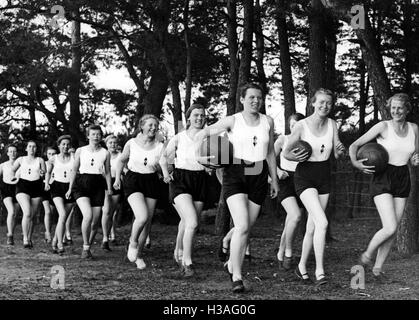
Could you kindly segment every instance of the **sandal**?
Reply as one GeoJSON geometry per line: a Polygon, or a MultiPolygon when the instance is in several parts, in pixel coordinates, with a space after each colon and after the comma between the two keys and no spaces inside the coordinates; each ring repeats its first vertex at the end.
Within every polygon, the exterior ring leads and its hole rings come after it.
{"type": "Polygon", "coordinates": [[[295,273],[297,277],[305,283],[311,283],[312,281],[308,274],[308,273],[301,274],[300,270],[299,269],[298,264],[297,267],[295,269],[295,273]]]}
{"type": "Polygon", "coordinates": [[[323,285],[328,283],[328,279],[327,278],[324,274],[320,274],[319,277],[319,279],[317,278],[316,277],[315,284],[317,286],[323,285]]]}

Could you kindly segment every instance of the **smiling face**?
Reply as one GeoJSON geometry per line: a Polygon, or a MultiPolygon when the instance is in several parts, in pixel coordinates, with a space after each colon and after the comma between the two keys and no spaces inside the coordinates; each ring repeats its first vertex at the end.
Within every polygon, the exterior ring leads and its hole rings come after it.
{"type": "Polygon", "coordinates": [[[35,142],[30,141],[32,142],[28,142],[26,149],[27,155],[30,155],[35,156],[37,148],[36,144],[35,143],[35,142]]]}
{"type": "Polygon", "coordinates": [[[117,139],[113,137],[111,138],[109,138],[106,144],[107,148],[110,151],[108,152],[115,153],[117,150],[117,139]]]}
{"type": "Polygon", "coordinates": [[[9,146],[7,151],[7,155],[9,158],[9,160],[15,160],[17,157],[17,148],[13,146],[9,146]]]}
{"type": "Polygon", "coordinates": [[[148,118],[150,119],[145,120],[141,127],[142,134],[150,138],[155,138],[158,128],[158,122],[153,118],[148,118]]]}
{"type": "Polygon", "coordinates": [[[244,97],[240,97],[240,101],[243,105],[244,110],[251,113],[258,113],[261,107],[262,103],[262,91],[258,89],[254,88],[251,88],[247,89],[244,97]]]}
{"type": "Polygon", "coordinates": [[[409,113],[409,111],[404,101],[396,99],[393,99],[391,102],[390,109],[390,113],[394,121],[405,121],[408,113],[409,113]]]}
{"type": "Polygon", "coordinates": [[[70,140],[68,139],[63,139],[58,146],[58,147],[60,151],[60,153],[67,154],[69,153],[70,147],[70,140]]]}
{"type": "Polygon", "coordinates": [[[318,114],[321,117],[327,117],[329,114],[332,108],[333,104],[333,100],[332,96],[329,95],[324,93],[318,93],[316,96],[315,102],[312,104],[314,108],[314,112],[318,114]]]}
{"type": "Polygon", "coordinates": [[[192,110],[192,111],[188,119],[187,119],[189,122],[191,127],[198,129],[202,129],[205,123],[205,110],[200,108],[199,108],[192,110]]]}

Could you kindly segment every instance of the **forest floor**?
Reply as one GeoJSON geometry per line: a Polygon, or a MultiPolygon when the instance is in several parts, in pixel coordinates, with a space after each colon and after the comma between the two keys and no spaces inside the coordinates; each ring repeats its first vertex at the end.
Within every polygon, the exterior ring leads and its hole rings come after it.
{"type": "MultiPolygon", "coordinates": [[[[92,248],[94,260],[80,260],[81,244],[81,234],[73,228],[74,245],[66,247],[66,253],[62,256],[51,253],[50,248],[43,241],[43,226],[38,224],[35,230],[34,246],[32,250],[23,249],[20,236],[21,230],[17,225],[14,246],[6,246],[6,226],[0,227],[0,299],[61,299],[80,300],[103,299],[110,300],[129,299],[150,300],[171,299],[184,300],[221,300],[225,299],[268,300],[344,299],[357,300],[396,299],[419,299],[419,254],[404,259],[393,249],[385,266],[387,278],[384,283],[374,282],[370,271],[366,271],[365,290],[351,288],[351,268],[356,265],[361,249],[365,247],[373,234],[380,226],[379,220],[374,218],[358,220],[336,221],[332,223],[333,236],[338,240],[327,244],[325,260],[325,269],[331,280],[328,284],[318,288],[313,285],[302,284],[295,276],[293,270],[286,272],[277,266],[276,251],[283,226],[283,219],[265,213],[259,218],[251,236],[252,262],[244,264],[245,286],[249,289],[245,294],[232,294],[230,281],[217,256],[219,237],[214,234],[214,224],[203,224],[197,237],[194,251],[195,277],[187,280],[182,278],[172,258],[177,226],[154,222],[151,235],[151,248],[146,250],[147,269],[139,270],[125,259],[125,247],[130,231],[130,226],[124,226],[117,229],[121,245],[112,247],[112,252],[103,252],[100,247],[101,233],[96,236],[97,243],[92,248]],[[52,266],[63,266],[65,273],[65,290],[53,289],[51,285],[51,270],[52,266]]],[[[300,254],[301,247],[301,231],[295,242],[296,254],[300,254]]],[[[309,268],[310,275],[314,273],[314,262],[312,258],[309,268]]]]}

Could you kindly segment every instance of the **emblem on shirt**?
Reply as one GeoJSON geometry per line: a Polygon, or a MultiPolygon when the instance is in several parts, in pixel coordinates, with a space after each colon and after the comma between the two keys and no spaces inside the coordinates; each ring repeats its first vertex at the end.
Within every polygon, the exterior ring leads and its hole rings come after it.
{"type": "Polygon", "coordinates": [[[146,157],[144,160],[144,166],[146,166],[148,162],[148,160],[146,157]]]}
{"type": "Polygon", "coordinates": [[[256,146],[257,144],[257,136],[254,136],[253,139],[253,145],[256,146]]]}
{"type": "Polygon", "coordinates": [[[320,153],[323,153],[325,148],[324,144],[322,144],[320,151],[320,153]]]}

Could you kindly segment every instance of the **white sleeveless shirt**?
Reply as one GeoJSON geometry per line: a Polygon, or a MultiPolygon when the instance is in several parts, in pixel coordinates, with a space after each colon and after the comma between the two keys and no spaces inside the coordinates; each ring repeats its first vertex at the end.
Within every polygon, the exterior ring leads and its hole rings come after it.
{"type": "Polygon", "coordinates": [[[234,117],[234,127],[228,133],[229,139],[233,146],[234,153],[234,157],[240,159],[252,162],[256,162],[265,160],[268,152],[270,126],[266,115],[263,114],[259,114],[259,124],[256,126],[251,126],[247,125],[241,112],[233,115],[234,117]]]}
{"type": "Polygon", "coordinates": [[[291,172],[295,172],[298,162],[294,161],[291,161],[285,158],[284,155],[283,150],[285,150],[288,144],[288,140],[289,136],[287,135],[284,136],[284,141],[280,155],[280,166],[282,170],[290,171],[291,172]]]}
{"type": "Polygon", "coordinates": [[[156,172],[154,166],[159,163],[161,152],[163,148],[163,143],[160,142],[156,143],[154,148],[150,150],[147,150],[140,146],[135,140],[135,138],[131,138],[127,143],[129,144],[130,152],[129,160],[127,166],[129,170],[138,173],[144,174],[148,174],[156,172]]]}
{"type": "Polygon", "coordinates": [[[107,150],[101,147],[98,151],[92,152],[88,146],[81,147],[80,158],[80,166],[79,170],[81,174],[102,174],[104,171],[104,165],[106,160],[107,150]]]}
{"type": "Polygon", "coordinates": [[[52,171],[52,177],[55,181],[63,183],[69,183],[70,181],[70,175],[73,170],[74,160],[73,156],[71,156],[69,161],[65,163],[60,160],[58,156],[59,155],[55,155],[54,162],[54,167],[52,171]]]}
{"type": "Polygon", "coordinates": [[[186,130],[178,133],[178,143],[176,149],[176,154],[174,162],[175,168],[193,171],[200,171],[205,170],[205,167],[200,164],[196,159],[195,149],[196,142],[189,137],[186,130]]]}
{"type": "Polygon", "coordinates": [[[387,131],[388,133],[385,139],[381,137],[377,137],[377,143],[381,144],[387,151],[389,155],[389,164],[396,166],[402,166],[407,164],[415,151],[415,136],[412,124],[407,121],[408,127],[408,131],[406,137],[402,137],[398,136],[394,129],[391,119],[390,121],[386,121],[388,130],[387,131]]]}
{"type": "Polygon", "coordinates": [[[116,177],[116,168],[117,162],[119,159],[122,153],[118,152],[117,156],[113,158],[111,154],[110,163],[111,177],[114,178],[116,177]]]}
{"type": "Polygon", "coordinates": [[[304,140],[310,144],[312,148],[312,153],[310,157],[307,161],[312,162],[319,162],[328,160],[330,156],[333,146],[333,123],[331,119],[327,119],[327,132],[323,136],[319,137],[315,136],[311,131],[306,122],[306,118],[302,120],[303,130],[302,134],[301,139],[304,140]]]}
{"type": "Polygon", "coordinates": [[[9,161],[7,161],[1,164],[3,173],[2,179],[4,183],[10,184],[14,184],[15,182],[11,181],[13,180],[11,179],[15,177],[15,174],[12,173],[12,166],[9,161]]]}
{"type": "Polygon", "coordinates": [[[28,163],[28,159],[27,156],[23,156],[22,158],[21,156],[20,174],[20,178],[23,179],[30,181],[35,181],[40,179],[41,178],[40,171],[41,167],[40,166],[40,158],[36,157],[34,161],[32,163],[28,163]]]}

